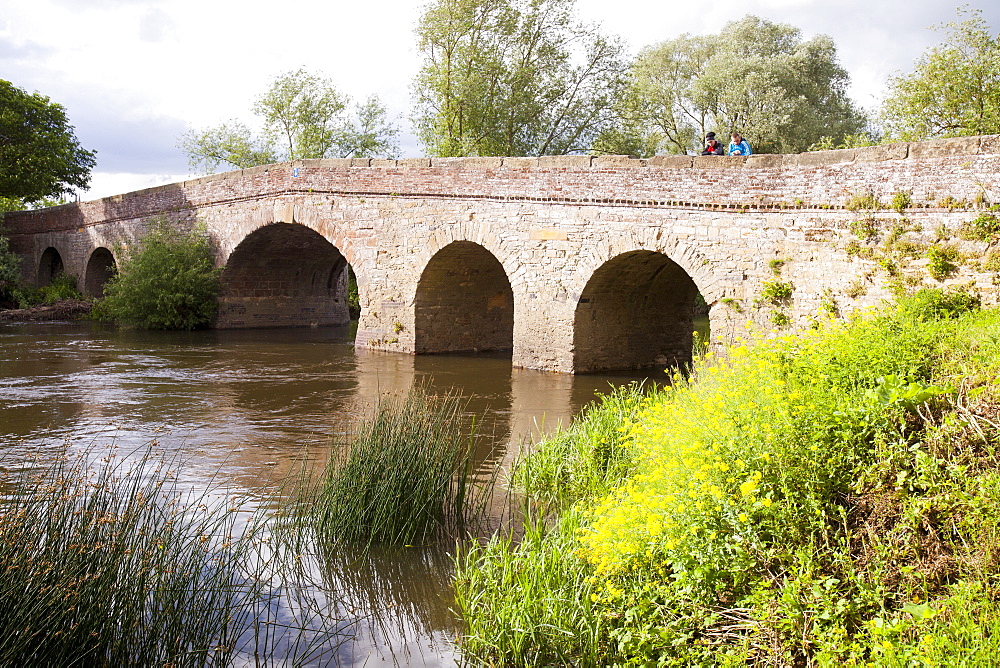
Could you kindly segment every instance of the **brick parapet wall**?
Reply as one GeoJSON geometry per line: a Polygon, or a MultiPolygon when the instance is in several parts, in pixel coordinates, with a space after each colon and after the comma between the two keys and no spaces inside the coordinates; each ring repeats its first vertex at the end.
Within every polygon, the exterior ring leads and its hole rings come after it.
{"type": "Polygon", "coordinates": [[[129,220],[254,199],[306,193],[431,198],[487,199],[497,201],[535,201],[581,205],[609,205],[748,210],[841,209],[852,195],[869,192],[887,203],[895,192],[908,191],[914,209],[934,210],[943,197],[955,200],[1000,199],[996,177],[1000,170],[1000,135],[783,155],[725,156],[659,156],[645,160],[618,156],[566,156],[520,157],[303,160],[229,172],[87,202],[36,211],[8,213],[4,219],[10,235],[77,229],[93,224],[129,220]]]}

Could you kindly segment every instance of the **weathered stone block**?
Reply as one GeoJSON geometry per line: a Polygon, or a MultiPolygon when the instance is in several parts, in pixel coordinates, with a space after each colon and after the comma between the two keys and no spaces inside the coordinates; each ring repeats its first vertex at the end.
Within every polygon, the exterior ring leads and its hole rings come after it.
{"type": "Polygon", "coordinates": [[[643,166],[643,161],[637,158],[631,156],[617,155],[605,155],[594,157],[591,164],[592,167],[623,168],[638,168],[643,166]]]}
{"type": "Polygon", "coordinates": [[[981,137],[980,138],[980,144],[979,153],[994,155],[1000,154],[1000,135],[986,135],[981,137]]]}
{"type": "Polygon", "coordinates": [[[431,165],[431,158],[403,158],[397,160],[397,166],[409,168],[430,167],[431,165]]]}
{"type": "Polygon", "coordinates": [[[792,164],[802,167],[821,166],[854,162],[856,154],[856,149],[841,149],[825,151],[816,151],[800,153],[794,156],[787,156],[795,161],[792,164]]]}
{"type": "Polygon", "coordinates": [[[979,153],[980,143],[980,137],[964,137],[960,138],[940,139],[910,143],[910,158],[924,158],[973,155],[979,153]]]}
{"type": "Polygon", "coordinates": [[[586,155],[561,155],[557,156],[542,156],[538,157],[538,166],[541,168],[587,168],[591,166],[592,162],[592,156],[586,155]]]}
{"type": "Polygon", "coordinates": [[[726,169],[739,168],[743,167],[747,160],[747,156],[693,156],[693,167],[701,169],[726,169]]]}
{"type": "Polygon", "coordinates": [[[311,160],[307,161],[303,160],[302,163],[315,163],[315,166],[323,168],[344,168],[351,167],[352,163],[352,159],[348,158],[332,158],[330,159],[311,160]]]}
{"type": "Polygon", "coordinates": [[[861,147],[855,148],[855,160],[859,162],[878,162],[888,160],[907,158],[908,154],[909,144],[905,143],[896,143],[876,146],[861,147]]]}
{"type": "Polygon", "coordinates": [[[533,168],[538,166],[538,158],[534,157],[502,157],[502,163],[504,167],[519,169],[533,168]]]}
{"type": "Polygon", "coordinates": [[[371,167],[371,158],[351,158],[351,167],[371,167]]]}
{"type": "Polygon", "coordinates": [[[780,154],[754,154],[746,158],[746,167],[751,168],[781,168],[784,164],[785,155],[780,154]]]}
{"type": "Polygon", "coordinates": [[[683,168],[690,168],[693,164],[694,157],[681,155],[670,155],[666,156],[655,156],[647,159],[648,165],[654,167],[683,168]]]}
{"type": "Polygon", "coordinates": [[[393,168],[397,166],[397,160],[393,159],[371,159],[371,167],[388,168],[393,168]]]}
{"type": "Polygon", "coordinates": [[[464,167],[467,169],[499,169],[503,164],[503,157],[479,156],[474,157],[466,157],[464,160],[464,167]]]}

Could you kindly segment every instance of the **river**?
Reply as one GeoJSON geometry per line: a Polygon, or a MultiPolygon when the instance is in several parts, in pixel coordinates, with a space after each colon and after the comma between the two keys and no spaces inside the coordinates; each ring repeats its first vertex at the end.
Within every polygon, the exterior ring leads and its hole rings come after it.
{"type": "MultiPolygon", "coordinates": [[[[352,328],[154,332],[121,330],[91,322],[0,324],[0,434],[4,466],[10,467],[34,457],[49,458],[71,451],[138,448],[155,441],[156,449],[184,456],[186,483],[195,488],[222,480],[237,489],[265,496],[303,458],[318,464],[326,460],[332,437],[342,432],[384,393],[404,392],[417,381],[443,392],[453,388],[467,398],[469,412],[479,417],[478,433],[489,434],[508,462],[523,444],[567,421],[600,391],[645,376],[634,374],[572,376],[512,368],[508,354],[412,356],[354,349],[352,328]]],[[[341,649],[338,660],[341,665],[455,665],[452,639],[457,629],[452,616],[447,556],[433,551],[401,550],[351,559],[349,572],[341,574],[338,595],[377,623],[341,649]]]]}

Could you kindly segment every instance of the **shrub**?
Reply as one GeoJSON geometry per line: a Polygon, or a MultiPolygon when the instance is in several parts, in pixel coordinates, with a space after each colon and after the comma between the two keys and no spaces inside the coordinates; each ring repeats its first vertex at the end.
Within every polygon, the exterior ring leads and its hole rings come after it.
{"type": "Polygon", "coordinates": [[[928,272],[935,280],[942,281],[952,275],[957,271],[961,256],[957,248],[948,244],[934,244],[927,249],[926,256],[929,260],[927,267],[928,272]]]}
{"type": "Polygon", "coordinates": [[[981,299],[979,295],[966,289],[959,288],[948,290],[944,290],[936,288],[927,288],[918,291],[908,299],[900,303],[900,310],[916,320],[923,322],[945,319],[953,319],[973,311],[979,310],[981,306],[981,299]]]}
{"type": "Polygon", "coordinates": [[[860,220],[851,222],[849,225],[850,231],[863,241],[868,241],[877,237],[879,230],[877,219],[869,217],[860,220]]]}
{"type": "Polygon", "coordinates": [[[161,220],[153,222],[149,233],[137,243],[135,248],[117,253],[121,260],[116,274],[105,285],[104,298],[98,302],[94,315],[98,318],[145,329],[193,329],[208,326],[216,313],[220,270],[214,267],[214,255],[210,240],[203,226],[197,226],[188,233],[182,233],[161,220]]]}
{"type": "Polygon", "coordinates": [[[1000,239],[1000,220],[995,213],[985,213],[972,220],[962,224],[958,231],[960,238],[967,240],[983,241],[990,243],[1000,239]]]}
{"type": "Polygon", "coordinates": [[[910,206],[912,202],[911,195],[908,191],[897,191],[893,196],[890,207],[902,215],[904,210],[910,206]]]}
{"type": "Polygon", "coordinates": [[[850,211],[877,210],[884,208],[875,195],[871,191],[856,193],[848,198],[845,203],[845,208],[850,211]]]}
{"type": "Polygon", "coordinates": [[[794,289],[791,283],[774,280],[772,281],[764,281],[760,296],[760,300],[763,302],[777,305],[791,298],[794,289]]]}
{"type": "Polygon", "coordinates": [[[14,292],[20,280],[20,258],[10,249],[9,240],[0,230],[0,308],[5,304],[14,304],[14,292]]]}

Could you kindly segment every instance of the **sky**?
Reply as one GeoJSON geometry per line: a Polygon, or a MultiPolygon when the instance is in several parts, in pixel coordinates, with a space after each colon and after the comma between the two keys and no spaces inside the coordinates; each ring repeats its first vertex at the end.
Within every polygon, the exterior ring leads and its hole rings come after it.
{"type": "MultiPolygon", "coordinates": [[[[180,135],[191,129],[199,130],[235,119],[253,125],[252,103],[278,74],[302,68],[329,77],[341,91],[358,101],[376,93],[399,125],[402,158],[423,155],[409,123],[411,83],[421,64],[413,29],[426,3],[422,0],[297,0],[267,3],[245,0],[0,0],[0,77],[29,92],[38,92],[63,105],[83,147],[98,152],[90,188],[80,198],[92,199],[182,180],[191,176],[185,155],[177,146],[180,135]]],[[[835,39],[840,63],[851,74],[850,96],[865,109],[877,109],[890,76],[911,72],[916,59],[945,36],[931,27],[957,19],[956,4],[934,0],[686,0],[576,0],[578,19],[601,24],[604,33],[621,36],[633,55],[646,46],[685,34],[718,34],[727,22],[749,14],[799,27],[805,40],[822,33],[835,39]]],[[[979,1],[967,6],[980,9],[994,34],[1000,27],[1000,3],[979,1]]]]}

